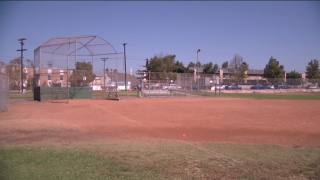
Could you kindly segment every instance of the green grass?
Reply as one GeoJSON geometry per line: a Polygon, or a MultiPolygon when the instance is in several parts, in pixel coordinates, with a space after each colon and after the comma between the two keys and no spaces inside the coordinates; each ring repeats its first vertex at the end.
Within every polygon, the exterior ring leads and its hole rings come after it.
{"type": "Polygon", "coordinates": [[[291,99],[310,100],[320,100],[320,93],[318,92],[306,92],[304,93],[269,93],[271,94],[265,93],[221,93],[221,96],[224,97],[228,97],[245,98],[266,99],[291,99]]]}
{"type": "MultiPolygon", "coordinates": [[[[19,99],[20,97],[25,99],[26,98],[33,99],[33,92],[29,92],[25,93],[22,93],[21,95],[18,93],[9,93],[9,99],[19,99]]],[[[138,92],[136,91],[126,91],[128,92],[120,91],[122,92],[118,92],[118,96],[138,96],[138,92]]],[[[103,97],[103,92],[93,92],[93,97],[103,97]]],[[[113,95],[115,95],[115,92],[110,93],[113,95]]],[[[104,94],[107,96],[108,94],[109,93],[104,94]]]]}
{"type": "Polygon", "coordinates": [[[20,93],[22,94],[16,93],[9,93],[9,99],[19,99],[20,97],[23,98],[33,98],[33,92],[27,92],[25,93],[20,93]]]}
{"type": "Polygon", "coordinates": [[[2,109],[0,112],[1,113],[7,112],[8,111],[7,107],[6,109],[2,109]]]}
{"type": "MultiPolygon", "coordinates": [[[[292,99],[311,100],[320,100],[320,92],[302,92],[280,93],[225,93],[221,92],[221,97],[226,97],[245,98],[266,99],[292,99]]],[[[204,96],[214,97],[215,93],[212,91],[189,91],[186,93],[190,94],[204,96]]],[[[128,96],[137,97],[139,92],[135,91],[119,91],[118,96],[123,97],[128,96]]],[[[23,93],[21,94],[21,98],[29,98],[29,99],[33,98],[33,93],[31,92],[26,92],[28,93],[23,93]]],[[[18,99],[20,98],[20,94],[18,93],[9,93],[9,98],[12,99],[18,99]]],[[[93,92],[93,97],[97,97],[98,98],[103,97],[103,92],[93,92]]],[[[186,96],[183,90],[180,92],[174,92],[174,96],[186,96]]],[[[110,93],[114,96],[115,92],[110,93]]],[[[217,91],[217,96],[219,96],[219,94],[217,91]]],[[[104,94],[107,96],[108,94],[109,93],[104,94]]]]}
{"type": "MultiPolygon", "coordinates": [[[[189,94],[197,95],[204,96],[214,97],[215,95],[214,91],[206,90],[208,91],[204,90],[205,91],[191,90],[193,91],[188,91],[189,94]]],[[[217,91],[217,96],[219,96],[219,94],[217,91]]]]}
{"type": "MultiPolygon", "coordinates": [[[[136,91],[118,91],[117,93],[119,97],[120,96],[136,96],[136,97],[138,96],[138,92],[136,91]]],[[[96,91],[94,92],[93,93],[93,97],[103,97],[103,92],[96,91]]],[[[113,97],[116,93],[116,92],[111,92],[111,94],[113,97]]],[[[108,96],[108,92],[106,92],[105,94],[106,98],[108,96]]]]}
{"type": "MultiPolygon", "coordinates": [[[[310,100],[320,100],[320,92],[299,92],[279,93],[235,93],[229,92],[225,93],[221,92],[221,97],[241,98],[246,98],[265,99],[291,99],[310,100]]],[[[212,97],[219,96],[219,92],[215,95],[214,91],[207,91],[209,92],[203,91],[190,91],[190,93],[196,95],[212,97]]]]}
{"type": "Polygon", "coordinates": [[[264,145],[221,143],[196,143],[164,141],[159,140],[155,141],[110,141],[101,143],[97,143],[53,145],[19,145],[3,146],[0,150],[0,179],[12,179],[16,180],[41,179],[320,179],[320,149],[308,147],[292,147],[272,145],[264,145]]]}

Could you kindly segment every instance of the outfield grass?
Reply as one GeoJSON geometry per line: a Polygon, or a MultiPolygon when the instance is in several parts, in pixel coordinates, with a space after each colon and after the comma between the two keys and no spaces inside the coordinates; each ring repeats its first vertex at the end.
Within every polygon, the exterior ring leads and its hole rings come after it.
{"type": "MultiPolygon", "coordinates": [[[[265,99],[291,99],[310,100],[320,100],[320,92],[290,92],[284,93],[286,92],[280,93],[240,93],[242,92],[237,93],[227,92],[228,93],[221,92],[220,95],[222,97],[227,97],[242,98],[246,98],[265,99]]],[[[211,93],[209,90],[208,92],[204,91],[192,91],[189,93],[196,95],[206,96],[210,97],[214,97],[219,96],[219,93],[215,94],[212,90],[211,93]]]]}
{"type": "MultiPolygon", "coordinates": [[[[138,94],[138,91],[118,91],[117,93],[119,97],[120,96],[136,96],[137,98],[138,94]]],[[[92,95],[94,96],[92,97],[103,97],[104,92],[94,91],[92,95]]],[[[113,97],[116,93],[116,92],[111,92],[111,94],[113,97]]],[[[105,92],[105,96],[107,97],[108,96],[108,92],[105,92]]]]}
{"type": "MultiPolygon", "coordinates": [[[[16,93],[9,93],[9,99],[19,99],[20,97],[26,99],[24,98],[33,99],[33,92],[28,92],[26,93],[20,93],[22,94],[16,93]]],[[[128,92],[123,91],[119,91],[118,94],[120,96],[138,96],[138,92],[136,91],[126,91],[128,92]]],[[[93,97],[103,97],[103,92],[93,92],[93,97]]],[[[110,93],[113,95],[115,95],[115,92],[110,93]]],[[[108,94],[109,93],[104,94],[107,96],[108,94]]]]}
{"type": "Polygon", "coordinates": [[[9,99],[19,99],[20,97],[23,98],[31,98],[29,99],[33,98],[33,92],[27,92],[25,93],[20,93],[22,94],[18,93],[9,93],[9,99]]]}
{"type": "Polygon", "coordinates": [[[221,96],[224,97],[229,97],[246,98],[267,99],[292,99],[311,100],[320,100],[320,92],[302,92],[300,93],[221,93],[221,96]]]}
{"type": "MultiPolygon", "coordinates": [[[[266,99],[292,99],[311,100],[320,100],[320,92],[301,92],[279,93],[228,93],[230,92],[226,93],[221,92],[221,97],[226,97],[245,98],[266,99]]],[[[204,96],[212,97],[219,96],[219,95],[218,91],[216,96],[213,91],[189,91],[186,93],[190,94],[204,96]]],[[[118,91],[118,96],[123,97],[127,96],[136,97],[138,96],[138,91],[118,91]]],[[[21,98],[27,98],[32,99],[33,97],[33,93],[31,92],[26,92],[28,93],[23,93],[21,94],[21,98]]],[[[18,99],[20,98],[20,94],[18,93],[9,93],[9,98],[12,99],[18,99]]],[[[177,91],[179,92],[174,92],[174,96],[186,96],[185,92],[183,91],[177,91]]],[[[103,97],[103,92],[93,92],[93,97],[99,97],[97,98],[103,97]]],[[[115,95],[115,91],[110,94],[115,95]]],[[[107,93],[104,95],[106,96],[109,94],[107,93]]]]}
{"type": "Polygon", "coordinates": [[[291,147],[272,145],[264,145],[221,143],[199,143],[177,142],[161,141],[111,141],[100,143],[53,145],[45,145],[3,146],[0,150],[0,179],[14,180],[43,179],[320,179],[320,149],[308,147],[291,147]]]}

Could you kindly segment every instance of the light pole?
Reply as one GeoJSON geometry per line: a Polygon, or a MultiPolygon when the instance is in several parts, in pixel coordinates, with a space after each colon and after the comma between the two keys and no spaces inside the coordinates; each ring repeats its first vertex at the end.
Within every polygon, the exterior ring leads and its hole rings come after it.
{"type": "Polygon", "coordinates": [[[127,80],[126,67],[126,52],[125,45],[128,43],[123,43],[124,49],[124,60],[125,74],[125,91],[127,91],[127,80]]]}
{"type": "Polygon", "coordinates": [[[104,67],[103,71],[104,75],[104,86],[103,91],[104,91],[103,95],[104,97],[105,91],[105,63],[108,58],[101,58],[104,63],[104,67]]]}
{"type": "Polygon", "coordinates": [[[199,64],[198,57],[198,53],[202,50],[198,49],[197,52],[197,70],[196,75],[198,82],[198,92],[199,90],[199,82],[198,75],[199,73],[198,68],[199,64]]]}

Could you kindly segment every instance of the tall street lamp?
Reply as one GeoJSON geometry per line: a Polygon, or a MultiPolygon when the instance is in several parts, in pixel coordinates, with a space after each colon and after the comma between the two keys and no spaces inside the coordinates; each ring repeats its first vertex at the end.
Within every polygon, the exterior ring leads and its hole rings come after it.
{"type": "Polygon", "coordinates": [[[198,53],[202,50],[198,49],[197,52],[197,70],[196,75],[198,82],[198,91],[199,89],[199,82],[198,75],[199,73],[198,68],[199,64],[198,57],[198,53]]]}
{"type": "Polygon", "coordinates": [[[123,43],[124,49],[124,60],[125,74],[125,91],[127,91],[127,80],[126,67],[126,52],[125,45],[128,43],[123,43]]]}

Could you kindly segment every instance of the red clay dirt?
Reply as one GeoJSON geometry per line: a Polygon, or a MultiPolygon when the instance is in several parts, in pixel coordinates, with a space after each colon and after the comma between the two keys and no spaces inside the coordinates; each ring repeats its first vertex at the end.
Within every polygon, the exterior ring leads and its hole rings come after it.
{"type": "Polygon", "coordinates": [[[128,98],[121,101],[101,100],[70,100],[69,104],[63,103],[39,102],[34,101],[24,102],[11,102],[8,111],[0,114],[0,143],[10,143],[53,142],[76,142],[115,139],[161,139],[191,141],[231,142],[276,144],[298,146],[307,146],[320,147],[320,113],[319,108],[320,102],[316,100],[271,100],[223,98],[128,98]]]}

